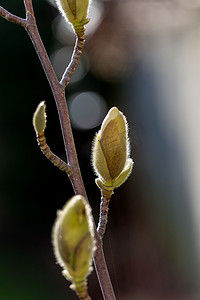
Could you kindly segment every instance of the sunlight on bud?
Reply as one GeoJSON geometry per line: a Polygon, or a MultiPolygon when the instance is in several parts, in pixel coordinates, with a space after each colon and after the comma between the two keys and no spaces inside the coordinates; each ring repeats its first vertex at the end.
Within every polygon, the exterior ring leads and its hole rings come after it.
{"type": "Polygon", "coordinates": [[[33,125],[36,132],[36,133],[44,131],[46,127],[46,114],[45,110],[46,108],[45,101],[42,101],[37,107],[35,112],[33,116],[33,125]]]}
{"type": "MultiPolygon", "coordinates": [[[[52,23],[52,30],[54,37],[60,44],[67,45],[71,44],[72,46],[74,43],[74,34],[73,29],[70,23],[66,22],[64,18],[59,14],[59,15],[55,17],[52,23]]],[[[90,35],[93,34],[101,22],[103,18],[104,12],[104,7],[102,3],[103,2],[95,2],[93,1],[90,6],[89,12],[88,16],[89,16],[90,21],[87,26],[86,35],[90,35]]]]}
{"type": "Polygon", "coordinates": [[[118,187],[125,181],[131,172],[133,163],[132,159],[129,158],[129,151],[128,128],[125,116],[114,106],[108,113],[105,118],[103,122],[100,130],[97,134],[94,140],[92,151],[92,162],[94,170],[98,176],[100,180],[104,186],[118,187]]]}
{"type": "Polygon", "coordinates": [[[74,128],[85,130],[91,129],[99,125],[102,121],[102,120],[106,113],[107,107],[105,100],[99,94],[92,92],[87,91],[89,92],[86,92],[74,95],[69,99],[69,108],[72,124],[74,128]]]}
{"type": "Polygon", "coordinates": [[[76,290],[76,286],[80,285],[81,282],[85,286],[86,279],[89,274],[91,270],[92,261],[92,257],[95,250],[95,243],[93,225],[92,220],[91,209],[89,205],[86,201],[84,197],[80,195],[76,195],[69,200],[66,204],[61,211],[58,211],[57,218],[54,225],[53,229],[52,240],[54,248],[54,252],[57,260],[60,265],[63,269],[63,274],[68,280],[72,282],[72,288],[76,290]]]}
{"type": "Polygon", "coordinates": [[[90,21],[87,18],[89,4],[89,0],[57,0],[56,2],[60,11],[66,20],[73,25],[74,28],[78,27],[78,31],[86,24],[90,21]]]}

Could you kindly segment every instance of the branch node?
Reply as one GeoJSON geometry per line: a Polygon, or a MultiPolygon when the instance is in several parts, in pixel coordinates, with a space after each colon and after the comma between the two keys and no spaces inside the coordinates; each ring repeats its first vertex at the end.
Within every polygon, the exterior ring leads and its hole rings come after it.
{"type": "Polygon", "coordinates": [[[26,26],[26,20],[11,13],[5,9],[1,6],[0,7],[0,16],[7,20],[8,21],[9,21],[16,24],[21,26],[24,27],[26,26]]]}
{"type": "Polygon", "coordinates": [[[71,167],[65,162],[53,153],[50,149],[46,142],[46,137],[45,139],[44,131],[42,131],[37,133],[37,138],[38,144],[41,150],[46,157],[57,167],[61,170],[65,172],[70,176],[72,172],[71,167]]]}
{"type": "Polygon", "coordinates": [[[27,10],[26,11],[26,15],[27,17],[29,13],[32,17],[34,17],[34,15],[31,11],[27,10]]]}

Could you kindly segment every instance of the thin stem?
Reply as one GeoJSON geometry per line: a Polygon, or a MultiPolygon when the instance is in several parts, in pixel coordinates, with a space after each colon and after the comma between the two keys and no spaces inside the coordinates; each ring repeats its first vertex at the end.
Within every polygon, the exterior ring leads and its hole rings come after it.
{"type": "Polygon", "coordinates": [[[115,294],[113,289],[112,284],[110,280],[110,277],[108,272],[106,263],[104,255],[103,247],[103,243],[99,236],[96,236],[97,243],[97,248],[95,252],[94,259],[94,263],[99,282],[104,300],[116,300],[115,294]]]}
{"type": "Polygon", "coordinates": [[[81,36],[77,35],[76,38],[76,42],[72,56],[71,60],[63,75],[62,80],[61,78],[60,84],[64,87],[66,87],[69,83],[72,76],[75,71],[81,56],[83,47],[84,45],[84,35],[81,36]]]}
{"type": "Polygon", "coordinates": [[[17,16],[13,14],[12,14],[5,9],[1,6],[0,7],[0,16],[7,20],[8,21],[12,22],[19,25],[23,27],[25,27],[26,23],[26,20],[17,16]]]}
{"type": "Polygon", "coordinates": [[[46,157],[57,167],[61,170],[65,172],[69,175],[70,175],[71,171],[71,169],[69,165],[53,153],[50,149],[46,142],[46,137],[45,139],[44,131],[40,131],[42,132],[38,132],[37,137],[38,144],[41,150],[46,157]]]}
{"type": "Polygon", "coordinates": [[[92,300],[90,296],[88,295],[87,291],[83,294],[84,293],[80,294],[77,293],[77,297],[78,296],[80,300],[92,300]]]}
{"type": "Polygon", "coordinates": [[[80,300],[92,300],[90,296],[87,294],[83,295],[76,295],[78,296],[80,300]]]}
{"type": "Polygon", "coordinates": [[[87,280],[86,280],[79,282],[75,282],[73,285],[73,289],[74,289],[77,295],[80,300],[92,300],[88,293],[87,284],[87,280]]]}
{"type": "MultiPolygon", "coordinates": [[[[101,189],[101,193],[100,214],[99,221],[97,229],[98,236],[100,241],[97,247],[97,250],[95,256],[95,263],[98,267],[99,262],[98,259],[99,259],[98,254],[98,247],[101,247],[103,250],[103,237],[105,232],[108,219],[109,202],[112,194],[113,194],[113,190],[107,190],[101,189]]],[[[98,274],[98,277],[102,291],[103,296],[104,294],[104,288],[106,291],[106,295],[105,300],[116,300],[115,295],[112,286],[111,282],[104,282],[104,277],[103,279],[102,274],[107,271],[105,269],[104,271],[104,266],[105,265],[101,264],[101,268],[102,268],[98,274]],[[102,287],[101,283],[103,283],[102,287]]]]}
{"type": "MultiPolygon", "coordinates": [[[[37,29],[37,26],[32,25],[26,28],[33,43],[46,75],[52,90],[54,96],[58,111],[65,147],[67,158],[68,163],[72,169],[72,173],[69,177],[71,181],[75,194],[79,194],[84,196],[87,200],[87,195],[85,189],[80,171],[74,143],[72,131],[64,92],[64,88],[58,81],[51,64],[37,29]]],[[[95,253],[94,259],[94,263],[97,274],[102,292],[103,296],[105,300],[116,300],[114,292],[110,279],[104,255],[102,242],[95,229],[95,236],[97,245],[97,249],[95,253]]]]}
{"type": "Polygon", "coordinates": [[[86,192],[83,183],[78,162],[74,141],[68,111],[66,103],[65,92],[64,88],[59,82],[56,76],[46,51],[43,44],[36,25],[34,16],[29,15],[29,21],[26,29],[35,48],[40,61],[45,73],[48,80],[53,93],[57,108],[63,137],[66,154],[68,163],[72,171],[70,175],[70,179],[74,190],[76,194],[80,194],[86,197],[86,192]]]}
{"type": "Polygon", "coordinates": [[[32,2],[32,0],[24,0],[24,5],[26,12],[26,16],[28,16],[28,14],[32,14],[30,15],[34,16],[34,12],[32,2]]]}
{"type": "Polygon", "coordinates": [[[108,217],[109,203],[112,193],[112,191],[109,191],[108,193],[105,191],[101,191],[101,197],[100,210],[100,214],[99,221],[97,229],[98,234],[102,240],[104,235],[106,228],[106,226],[108,221],[108,217]]]}

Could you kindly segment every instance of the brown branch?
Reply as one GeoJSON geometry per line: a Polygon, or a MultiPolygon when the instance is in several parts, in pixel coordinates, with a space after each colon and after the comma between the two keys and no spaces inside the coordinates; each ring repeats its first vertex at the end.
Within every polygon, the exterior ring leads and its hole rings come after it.
{"type": "Polygon", "coordinates": [[[97,229],[98,234],[102,240],[106,229],[106,226],[108,221],[108,217],[109,203],[111,196],[113,192],[109,190],[108,193],[104,193],[107,192],[107,191],[101,191],[102,196],[101,197],[100,210],[100,214],[99,221],[97,229]]]}
{"type": "Polygon", "coordinates": [[[0,7],[0,16],[7,20],[8,21],[12,22],[23,27],[25,27],[26,23],[26,20],[15,15],[11,13],[5,9],[1,6],[0,7]]]}
{"type": "Polygon", "coordinates": [[[26,16],[30,15],[29,14],[33,16],[34,16],[34,12],[32,2],[32,0],[24,0],[24,5],[26,12],[26,16]]]}
{"type": "Polygon", "coordinates": [[[70,175],[71,171],[71,169],[69,165],[53,153],[50,149],[46,142],[46,137],[45,139],[44,131],[42,131],[37,133],[37,138],[38,144],[41,150],[46,157],[57,167],[61,170],[65,172],[69,175],[70,175]]]}
{"type": "Polygon", "coordinates": [[[39,33],[32,17],[33,20],[27,25],[26,29],[30,37],[35,48],[41,63],[50,85],[53,93],[57,108],[59,116],[62,133],[64,142],[67,159],[67,163],[70,165],[72,172],[70,178],[73,188],[76,194],[80,194],[86,197],[86,194],[81,175],[75,148],[71,127],[68,111],[66,104],[65,92],[64,87],[61,86],[56,76],[51,64],[48,56],[45,49],[40,37],[39,33]]]}
{"type": "Polygon", "coordinates": [[[64,87],[66,87],[69,83],[71,78],[75,71],[79,61],[80,57],[82,53],[82,51],[84,44],[84,35],[81,36],[77,35],[76,38],[76,42],[72,56],[71,60],[63,75],[62,80],[61,78],[60,84],[64,87]]]}
{"type": "MultiPolygon", "coordinates": [[[[0,8],[0,15],[7,19],[7,20],[15,23],[24,26],[33,44],[49,83],[55,100],[59,116],[60,122],[64,143],[67,159],[67,161],[71,168],[71,173],[69,177],[75,193],[82,195],[87,199],[87,197],[80,170],[77,156],[70,122],[69,115],[66,103],[65,92],[65,86],[59,83],[51,64],[45,48],[43,44],[39,33],[37,27],[35,19],[34,14],[33,8],[31,0],[24,0],[24,3],[26,11],[26,20],[22,20],[18,17],[14,16],[6,11],[5,9],[0,8]]],[[[95,253],[94,259],[94,263],[104,299],[107,300],[116,300],[115,296],[110,279],[105,260],[104,255],[102,241],[99,236],[95,228],[95,234],[97,249],[95,253]]],[[[75,62],[75,66],[78,64],[75,62]]]]}
{"type": "MultiPolygon", "coordinates": [[[[35,21],[34,17],[30,17],[29,24],[26,29],[30,37],[35,48],[43,68],[52,90],[57,107],[64,141],[67,158],[68,163],[72,169],[72,173],[69,177],[75,193],[75,194],[83,195],[87,200],[87,196],[83,182],[79,166],[72,132],[65,96],[65,89],[58,81],[51,64],[48,56],[45,49],[40,37],[35,21]]],[[[94,260],[95,267],[101,288],[103,296],[105,300],[116,300],[115,296],[110,279],[108,271],[106,264],[104,255],[102,242],[96,230],[95,231],[95,236],[97,244],[97,249],[95,253],[94,260]]]]}
{"type": "Polygon", "coordinates": [[[113,289],[112,284],[110,280],[110,277],[108,272],[103,249],[103,245],[102,241],[99,236],[97,237],[96,235],[97,244],[97,248],[95,252],[94,259],[94,263],[99,282],[104,300],[116,300],[115,294],[113,289]]]}
{"type": "Polygon", "coordinates": [[[56,76],[48,56],[45,48],[43,44],[37,28],[34,15],[28,14],[28,22],[25,28],[27,31],[34,46],[42,66],[50,85],[56,104],[59,116],[61,128],[63,136],[64,144],[67,158],[67,162],[70,166],[72,171],[70,178],[73,187],[76,194],[80,194],[86,197],[86,194],[81,175],[80,171],[72,132],[71,127],[67,106],[66,107],[65,89],[60,84],[56,76]]]}

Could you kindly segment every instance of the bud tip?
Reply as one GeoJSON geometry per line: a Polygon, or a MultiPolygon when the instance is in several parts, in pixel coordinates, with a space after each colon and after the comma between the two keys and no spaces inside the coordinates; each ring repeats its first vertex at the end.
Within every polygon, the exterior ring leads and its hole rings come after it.
{"type": "Polygon", "coordinates": [[[33,116],[33,125],[36,132],[36,133],[44,131],[46,127],[46,111],[45,113],[46,108],[45,101],[41,101],[43,102],[40,102],[36,109],[36,110],[33,116]]]}

